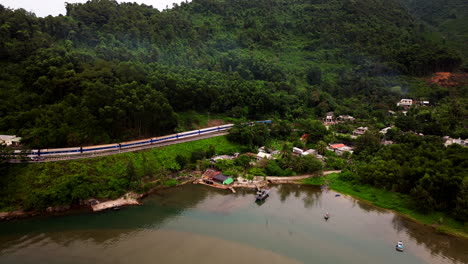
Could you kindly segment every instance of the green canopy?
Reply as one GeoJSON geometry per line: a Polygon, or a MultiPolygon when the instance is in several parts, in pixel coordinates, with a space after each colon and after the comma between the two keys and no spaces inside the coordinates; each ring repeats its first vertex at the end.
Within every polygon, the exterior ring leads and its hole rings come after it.
{"type": "Polygon", "coordinates": [[[230,184],[234,181],[232,177],[227,178],[225,181],[223,181],[224,186],[225,185],[226,185],[230,184]]]}

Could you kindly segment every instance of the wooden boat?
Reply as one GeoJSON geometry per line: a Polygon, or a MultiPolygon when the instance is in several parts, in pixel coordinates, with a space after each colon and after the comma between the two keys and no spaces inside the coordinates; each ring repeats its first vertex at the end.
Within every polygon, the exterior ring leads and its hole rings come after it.
{"type": "Polygon", "coordinates": [[[267,187],[264,188],[259,190],[258,190],[255,196],[256,200],[262,200],[269,196],[268,195],[270,191],[271,190],[267,187]]]}
{"type": "Polygon", "coordinates": [[[403,252],[404,248],[402,241],[399,241],[396,246],[396,250],[402,252],[403,252]]]}

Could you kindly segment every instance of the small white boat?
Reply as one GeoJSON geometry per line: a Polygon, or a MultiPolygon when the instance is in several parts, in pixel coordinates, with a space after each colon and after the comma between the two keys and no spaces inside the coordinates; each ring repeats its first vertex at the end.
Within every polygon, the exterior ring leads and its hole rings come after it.
{"type": "Polygon", "coordinates": [[[404,249],[403,242],[401,241],[399,241],[396,246],[396,250],[402,252],[404,249]]]}
{"type": "Polygon", "coordinates": [[[330,216],[328,212],[324,215],[324,219],[327,220],[328,220],[330,216]]]}

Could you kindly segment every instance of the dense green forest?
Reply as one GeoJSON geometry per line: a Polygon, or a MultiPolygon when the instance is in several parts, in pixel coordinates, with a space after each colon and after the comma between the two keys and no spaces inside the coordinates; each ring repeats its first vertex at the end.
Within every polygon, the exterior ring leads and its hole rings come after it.
{"type": "Polygon", "coordinates": [[[460,50],[465,58],[464,69],[468,66],[466,63],[466,58],[468,58],[468,51],[466,48],[466,43],[468,43],[468,2],[461,0],[448,0],[444,1],[436,0],[400,0],[403,6],[407,8],[414,16],[422,22],[423,26],[427,27],[433,30],[435,32],[428,32],[426,36],[452,46],[460,50]]]}
{"type": "MultiPolygon", "coordinates": [[[[195,0],[161,12],[149,6],[105,0],[93,0],[83,4],[66,4],[66,16],[39,18],[23,9],[13,10],[0,6],[0,133],[20,135],[30,147],[47,148],[102,143],[159,135],[183,129],[179,116],[190,109],[202,113],[215,113],[238,119],[284,118],[290,120],[321,116],[329,110],[385,124],[387,110],[395,108],[395,103],[403,96],[430,98],[433,103],[448,106],[456,101],[466,111],[466,88],[431,87],[419,78],[437,71],[454,71],[463,63],[463,56],[458,48],[427,37],[432,32],[396,1],[370,0],[335,0],[331,1],[313,0],[195,0]]],[[[440,112],[435,118],[450,121],[451,128],[435,133],[459,136],[467,134],[453,112],[440,112]]]]}

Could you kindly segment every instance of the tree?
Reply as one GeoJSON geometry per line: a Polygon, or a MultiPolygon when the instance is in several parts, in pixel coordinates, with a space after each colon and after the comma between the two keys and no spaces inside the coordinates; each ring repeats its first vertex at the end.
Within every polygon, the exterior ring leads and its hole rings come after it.
{"type": "Polygon", "coordinates": [[[317,152],[321,155],[324,155],[327,149],[327,144],[323,141],[318,141],[316,147],[317,152]]]}
{"type": "Polygon", "coordinates": [[[188,162],[188,158],[186,156],[182,155],[178,155],[175,157],[175,161],[179,164],[181,169],[185,168],[185,166],[186,166],[188,162]]]}
{"type": "Polygon", "coordinates": [[[235,164],[238,166],[240,166],[244,168],[244,169],[248,167],[250,163],[250,157],[246,155],[243,155],[239,156],[239,157],[235,159],[235,164]]]}
{"type": "Polygon", "coordinates": [[[129,181],[132,182],[138,179],[137,173],[134,164],[132,160],[129,160],[127,164],[126,171],[126,175],[129,181]]]}

